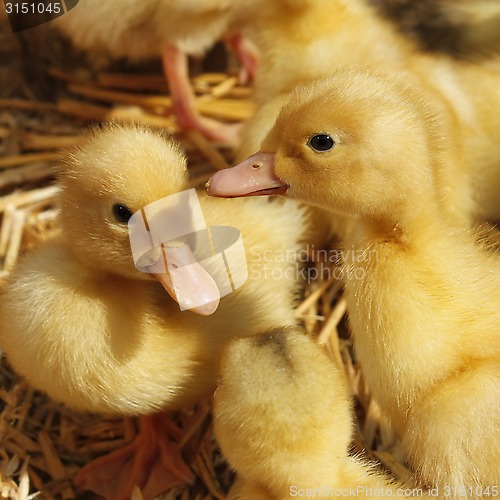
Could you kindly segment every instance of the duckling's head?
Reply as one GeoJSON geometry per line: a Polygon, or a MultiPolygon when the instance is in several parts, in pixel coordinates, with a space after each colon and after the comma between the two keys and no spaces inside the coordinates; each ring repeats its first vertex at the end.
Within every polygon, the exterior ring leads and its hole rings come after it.
{"type": "Polygon", "coordinates": [[[404,80],[363,71],[338,71],[328,78],[297,89],[290,96],[262,144],[259,152],[232,169],[219,172],[213,176],[208,185],[208,194],[225,197],[270,194],[281,194],[350,216],[375,218],[395,216],[399,219],[409,211],[418,210],[434,193],[434,158],[438,157],[439,139],[434,126],[435,121],[422,98],[404,80]]]}
{"type": "Polygon", "coordinates": [[[151,279],[150,275],[136,269],[133,261],[129,239],[128,222],[132,215],[151,203],[188,188],[186,160],[177,144],[168,140],[160,134],[138,126],[110,124],[100,128],[92,129],[78,148],[66,156],[60,168],[59,182],[62,188],[60,197],[61,217],[63,232],[76,257],[87,266],[134,279],[151,279]]]}

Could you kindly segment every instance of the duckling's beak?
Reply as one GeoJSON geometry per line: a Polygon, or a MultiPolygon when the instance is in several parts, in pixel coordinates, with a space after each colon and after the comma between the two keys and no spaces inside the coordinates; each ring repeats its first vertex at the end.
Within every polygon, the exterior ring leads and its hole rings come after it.
{"type": "Polygon", "coordinates": [[[154,278],[158,280],[169,294],[179,305],[182,310],[188,310],[201,315],[211,315],[217,310],[220,299],[220,293],[217,285],[212,277],[196,260],[188,245],[182,242],[173,242],[161,245],[161,255],[153,256],[151,264],[156,264],[162,257],[168,273],[151,272],[154,278]]]}
{"type": "Polygon", "coordinates": [[[209,180],[206,186],[207,192],[210,196],[229,198],[234,197],[285,194],[288,186],[281,181],[275,174],[275,154],[258,152],[232,168],[219,171],[209,180]]]}

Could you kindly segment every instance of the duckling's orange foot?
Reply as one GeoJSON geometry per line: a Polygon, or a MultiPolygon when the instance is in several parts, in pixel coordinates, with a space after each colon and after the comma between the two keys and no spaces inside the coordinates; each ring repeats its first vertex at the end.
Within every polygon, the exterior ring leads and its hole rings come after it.
{"type": "Polygon", "coordinates": [[[91,491],[100,495],[109,500],[121,500],[130,499],[135,486],[139,487],[144,499],[151,499],[169,490],[173,487],[187,483],[192,477],[192,472],[182,459],[179,449],[175,441],[179,438],[180,430],[163,414],[147,417],[141,417],[139,435],[130,445],[95,460],[84,467],[77,476],[75,480],[76,486],[79,491],[91,491]]]}

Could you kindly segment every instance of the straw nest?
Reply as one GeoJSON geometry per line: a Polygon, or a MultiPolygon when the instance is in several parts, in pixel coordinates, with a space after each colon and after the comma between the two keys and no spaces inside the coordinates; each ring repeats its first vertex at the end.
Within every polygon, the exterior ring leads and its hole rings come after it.
{"type": "MultiPolygon", "coordinates": [[[[174,118],[169,114],[170,101],[159,66],[134,68],[123,64],[111,66],[99,55],[69,54],[62,41],[44,27],[13,36],[5,20],[0,19],[0,89],[0,281],[9,275],[18,258],[58,232],[58,214],[54,204],[58,189],[53,183],[53,165],[61,151],[78,144],[82,130],[92,123],[112,118],[140,123],[178,133],[174,118]]],[[[89,460],[129,443],[137,433],[136,420],[128,418],[105,418],[95,415],[74,413],[30,388],[12,372],[3,359],[0,366],[0,496],[13,499],[42,498],[75,498],[72,476],[89,460]]],[[[309,333],[319,339],[332,357],[344,364],[354,398],[358,426],[353,448],[366,453],[404,481],[410,482],[409,472],[394,456],[397,443],[369,393],[355,360],[345,324],[346,305],[341,293],[342,283],[319,276],[308,285],[304,299],[296,312],[309,333]]],[[[175,414],[171,417],[182,430],[180,441],[184,457],[196,476],[194,483],[171,491],[164,498],[201,499],[224,498],[231,485],[233,475],[218,450],[212,431],[209,400],[175,414]]],[[[239,86],[233,71],[222,73],[201,73],[193,79],[200,109],[207,116],[228,121],[245,121],[253,111],[251,89],[239,86]]],[[[188,155],[193,186],[205,182],[213,171],[231,163],[231,151],[211,144],[196,133],[179,137],[188,155]]],[[[319,269],[334,264],[310,261],[310,267],[319,269]]],[[[132,498],[142,499],[141,492],[137,490],[132,498]]],[[[219,56],[211,57],[220,65],[219,56]]]]}

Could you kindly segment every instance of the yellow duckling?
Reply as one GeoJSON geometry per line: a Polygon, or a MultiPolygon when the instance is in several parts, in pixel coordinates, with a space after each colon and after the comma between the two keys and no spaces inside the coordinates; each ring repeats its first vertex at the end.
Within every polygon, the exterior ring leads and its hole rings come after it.
{"type": "Polygon", "coordinates": [[[244,82],[255,77],[258,55],[253,45],[239,34],[234,5],[231,0],[193,0],[180,2],[173,0],[122,0],[118,1],[80,0],[77,5],[63,16],[55,20],[54,24],[80,49],[104,49],[114,58],[142,59],[161,57],[172,100],[172,109],[181,127],[185,130],[197,130],[213,140],[228,141],[235,139],[236,128],[201,116],[197,110],[195,96],[190,84],[187,54],[197,56],[202,55],[220,39],[224,38],[241,61],[240,82],[244,82]]]}
{"type": "Polygon", "coordinates": [[[341,368],[336,367],[316,343],[298,330],[276,330],[254,337],[231,340],[223,350],[219,383],[214,400],[214,427],[221,449],[238,475],[228,497],[232,500],[271,500],[295,497],[343,497],[396,496],[406,488],[376,471],[370,464],[348,453],[353,431],[351,408],[345,376],[341,368]]]}
{"type": "MultiPolygon", "coordinates": [[[[146,430],[147,424],[158,427],[157,411],[179,407],[212,391],[216,383],[216,360],[221,344],[230,337],[254,334],[273,325],[294,325],[293,302],[300,285],[295,276],[296,264],[276,257],[288,251],[296,252],[306,223],[305,212],[292,202],[272,208],[266,200],[244,200],[228,209],[228,204],[200,194],[200,202],[209,224],[231,226],[240,229],[247,254],[248,280],[241,288],[221,299],[218,310],[211,315],[203,317],[188,311],[182,312],[151,274],[137,271],[132,258],[127,223],[133,213],[158,200],[188,188],[186,161],[177,145],[157,134],[143,128],[109,125],[91,132],[81,147],[66,158],[60,169],[62,237],[25,256],[3,288],[0,304],[0,344],[13,368],[34,386],[76,410],[125,415],[143,415],[143,430],[137,443],[111,458],[119,461],[122,467],[136,459],[135,472],[126,474],[127,484],[96,485],[91,478],[94,472],[102,476],[104,464],[113,460],[101,460],[78,478],[79,486],[97,489],[112,498],[128,497],[134,484],[145,486],[148,476],[142,477],[142,465],[155,461],[153,452],[138,452],[148,438],[155,440],[146,430]]],[[[151,498],[173,483],[172,475],[161,473],[162,483],[148,486],[144,493],[151,498]]],[[[183,465],[176,468],[177,481],[186,479],[190,471],[183,465]]],[[[158,444],[165,465],[172,461],[172,454],[165,453],[163,444],[158,444]]]]}
{"type": "Polygon", "coordinates": [[[392,423],[412,464],[426,482],[444,487],[486,487],[499,484],[500,401],[500,312],[500,258],[475,244],[476,234],[464,229],[457,214],[448,209],[446,188],[450,173],[461,160],[447,122],[424,91],[407,79],[360,70],[334,73],[331,77],[293,92],[258,153],[233,169],[219,172],[211,180],[208,193],[221,196],[236,196],[256,194],[282,194],[352,218],[352,229],[343,235],[345,291],[356,351],[372,393],[392,423]]]}

